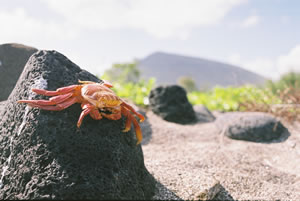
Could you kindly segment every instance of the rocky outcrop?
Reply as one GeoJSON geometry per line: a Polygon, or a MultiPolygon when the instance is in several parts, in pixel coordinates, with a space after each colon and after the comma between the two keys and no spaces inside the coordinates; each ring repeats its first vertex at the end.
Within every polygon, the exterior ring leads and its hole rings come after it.
{"type": "Polygon", "coordinates": [[[106,119],[94,120],[87,116],[84,120],[79,130],[75,125],[81,112],[80,104],[75,104],[63,111],[47,111],[29,107],[25,104],[19,104],[15,101],[22,99],[36,99],[47,98],[32,92],[30,88],[43,88],[49,90],[54,90],[60,87],[76,84],[78,80],[89,80],[99,82],[98,78],[83,70],[56,51],[37,51],[29,60],[15,87],[6,103],[0,123],[0,171],[2,172],[0,180],[0,199],[98,199],[125,199],[129,200],[136,199],[150,199],[154,192],[155,182],[145,167],[141,146],[136,146],[135,134],[133,129],[127,133],[123,133],[124,119],[114,121],[106,119]]]}
{"type": "Polygon", "coordinates": [[[0,104],[0,111],[3,111],[6,104],[6,101],[1,101],[0,104]]]}
{"type": "Polygon", "coordinates": [[[35,48],[19,44],[12,43],[10,44],[4,44],[0,45],[0,97],[0,101],[6,100],[13,89],[19,77],[22,72],[25,65],[29,58],[33,53],[37,51],[37,49],[35,48]]]}
{"type": "Polygon", "coordinates": [[[233,139],[250,141],[257,142],[267,142],[278,139],[284,136],[287,130],[280,121],[273,116],[265,113],[259,112],[231,112],[221,115],[217,119],[216,124],[220,132],[226,136],[233,139]]]}
{"type": "Polygon", "coordinates": [[[188,101],[186,91],[181,87],[177,85],[172,85],[168,86],[159,86],[151,90],[149,97],[149,104],[152,111],[167,121],[183,124],[186,124],[195,122],[197,118],[192,106],[188,101]]]}
{"type": "Polygon", "coordinates": [[[196,115],[198,122],[202,122],[204,123],[208,122],[212,122],[216,119],[215,117],[208,108],[203,105],[197,105],[193,107],[196,114],[196,115]]]}

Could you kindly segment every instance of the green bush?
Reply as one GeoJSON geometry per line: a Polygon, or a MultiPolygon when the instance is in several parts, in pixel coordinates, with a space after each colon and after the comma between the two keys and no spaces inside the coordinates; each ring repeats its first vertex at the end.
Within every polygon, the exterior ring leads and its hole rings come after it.
{"type": "Polygon", "coordinates": [[[137,66],[137,62],[133,61],[135,62],[127,63],[114,64],[110,69],[106,70],[100,78],[108,81],[112,83],[114,87],[112,89],[119,97],[131,100],[136,104],[140,106],[148,106],[148,96],[155,83],[154,77],[146,81],[140,78],[140,72],[137,66]]]}
{"type": "Polygon", "coordinates": [[[289,73],[283,75],[279,80],[275,82],[270,80],[267,81],[266,86],[269,89],[275,94],[278,95],[283,91],[288,88],[293,88],[300,89],[300,73],[293,72],[289,72],[289,73]]]}
{"type": "Polygon", "coordinates": [[[153,78],[152,78],[147,81],[143,80],[141,80],[136,83],[131,82],[125,83],[113,83],[114,87],[112,88],[118,96],[122,98],[126,98],[131,100],[136,104],[142,106],[146,106],[149,104],[148,100],[148,96],[155,83],[155,79],[153,78]]]}
{"type": "Polygon", "coordinates": [[[137,62],[135,61],[127,63],[121,63],[113,64],[112,67],[105,71],[103,75],[102,74],[102,79],[108,80],[111,82],[117,82],[124,83],[131,82],[135,83],[139,82],[140,78],[140,72],[137,66],[137,62]]]}
{"type": "Polygon", "coordinates": [[[271,104],[280,103],[280,100],[267,89],[263,89],[248,85],[248,86],[232,88],[234,87],[221,88],[223,87],[216,87],[212,90],[208,92],[192,92],[188,93],[188,98],[190,102],[194,105],[201,104],[205,105],[208,109],[213,110],[226,111],[230,111],[243,110],[243,108],[240,108],[241,103],[249,101],[254,101],[257,103],[267,104],[271,104]]]}
{"type": "Polygon", "coordinates": [[[197,88],[196,83],[193,79],[192,77],[184,76],[182,77],[181,77],[177,80],[177,84],[178,84],[184,88],[186,88],[184,89],[188,92],[197,91],[197,88]]]}

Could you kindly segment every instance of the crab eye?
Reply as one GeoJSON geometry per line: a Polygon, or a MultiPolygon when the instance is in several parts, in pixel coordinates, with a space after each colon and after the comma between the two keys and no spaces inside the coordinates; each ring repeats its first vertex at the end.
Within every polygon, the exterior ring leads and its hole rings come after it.
{"type": "Polygon", "coordinates": [[[107,108],[101,108],[100,111],[102,113],[108,114],[112,114],[112,111],[107,108]]]}

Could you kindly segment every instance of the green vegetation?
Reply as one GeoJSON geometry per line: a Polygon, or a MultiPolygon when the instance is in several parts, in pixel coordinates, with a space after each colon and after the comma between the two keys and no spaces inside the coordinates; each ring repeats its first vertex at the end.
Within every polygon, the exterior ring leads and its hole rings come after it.
{"type": "Polygon", "coordinates": [[[132,101],[136,104],[144,107],[148,105],[148,96],[155,83],[154,77],[146,81],[146,80],[140,78],[140,73],[136,66],[136,62],[131,62],[133,63],[114,64],[111,68],[104,72],[103,76],[100,78],[110,82],[114,85],[113,90],[119,97],[127,99],[132,101]]]}
{"type": "Polygon", "coordinates": [[[151,79],[147,80],[149,81],[142,80],[136,83],[131,82],[125,83],[113,83],[114,87],[113,89],[118,96],[124,98],[128,99],[132,101],[136,104],[140,106],[144,106],[144,107],[148,105],[148,96],[155,83],[155,79],[153,78],[151,79]]]}
{"type": "Polygon", "coordinates": [[[269,80],[266,85],[268,89],[270,89],[272,92],[273,93],[278,95],[279,93],[288,88],[300,88],[300,73],[290,72],[289,73],[282,75],[282,76],[279,81],[275,82],[269,80]]]}
{"type": "Polygon", "coordinates": [[[106,70],[101,78],[104,79],[108,80],[113,83],[115,82],[124,83],[129,83],[127,82],[133,83],[137,83],[140,79],[140,72],[137,67],[137,63],[135,60],[134,62],[128,63],[118,63],[113,65],[110,69],[106,70]]]}
{"type": "MultiPolygon", "coordinates": [[[[241,87],[216,87],[209,91],[202,91],[197,90],[194,80],[188,77],[181,77],[177,82],[186,89],[189,101],[194,105],[200,104],[205,105],[209,110],[230,111],[259,111],[272,113],[278,116],[284,116],[294,120],[298,118],[300,111],[300,107],[298,107],[300,100],[300,74],[292,72],[285,75],[283,75],[279,81],[268,81],[264,87],[257,87],[249,85],[241,87]]],[[[136,61],[131,63],[116,64],[106,71],[101,78],[110,81],[114,86],[113,90],[115,91],[118,96],[132,101],[136,104],[143,107],[147,107],[148,103],[148,96],[151,90],[155,85],[155,79],[153,78],[146,81],[140,78],[140,73],[136,65],[136,61]]]]}
{"type": "Polygon", "coordinates": [[[177,82],[177,84],[178,84],[184,88],[186,88],[184,89],[188,92],[197,91],[197,87],[195,81],[190,77],[182,76],[184,77],[180,77],[177,82]]]}
{"type": "Polygon", "coordinates": [[[205,105],[207,108],[211,110],[228,111],[245,110],[245,107],[241,107],[241,104],[247,101],[254,101],[261,104],[271,104],[280,103],[280,100],[267,89],[263,89],[248,85],[249,86],[237,87],[236,88],[230,87],[224,88],[220,87],[216,87],[212,90],[208,92],[200,92],[196,91],[188,93],[188,98],[190,102],[194,105],[201,104],[205,105]]]}

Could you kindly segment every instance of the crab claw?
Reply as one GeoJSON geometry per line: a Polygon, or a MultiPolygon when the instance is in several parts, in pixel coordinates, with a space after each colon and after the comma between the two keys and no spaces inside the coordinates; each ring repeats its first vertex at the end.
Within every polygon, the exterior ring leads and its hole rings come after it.
{"type": "Polygon", "coordinates": [[[139,122],[143,122],[145,119],[145,117],[141,114],[135,111],[134,108],[125,102],[123,101],[121,105],[122,106],[134,113],[135,115],[139,117],[140,121],[139,119],[139,122]]]}

